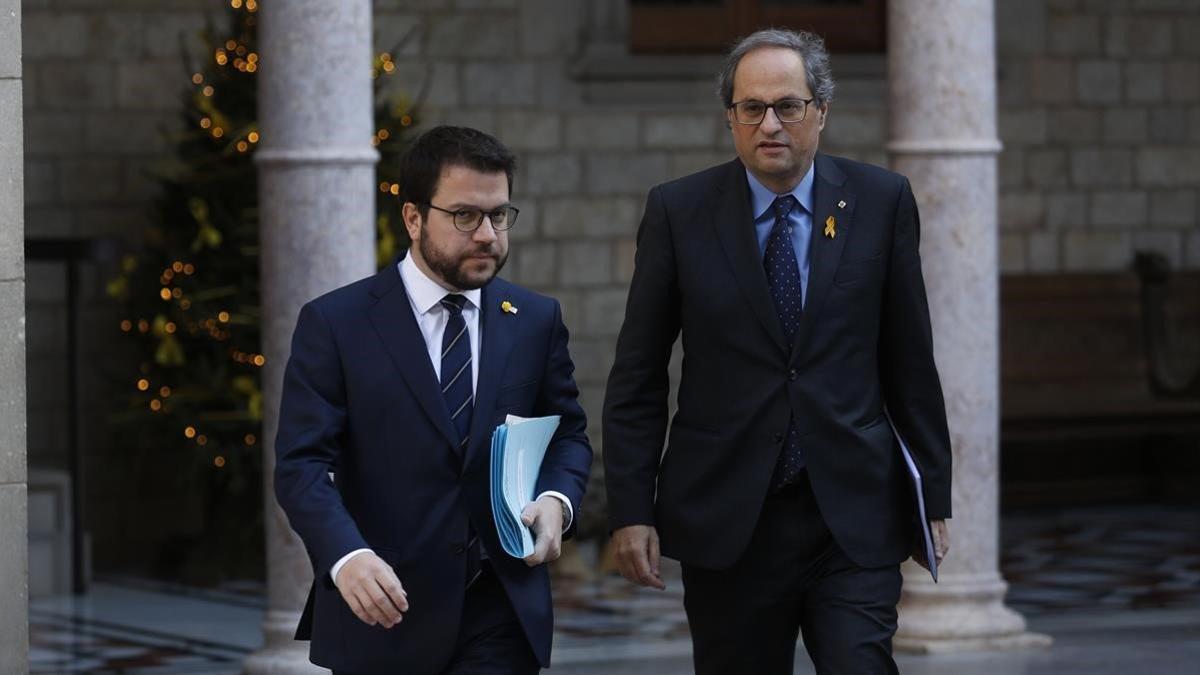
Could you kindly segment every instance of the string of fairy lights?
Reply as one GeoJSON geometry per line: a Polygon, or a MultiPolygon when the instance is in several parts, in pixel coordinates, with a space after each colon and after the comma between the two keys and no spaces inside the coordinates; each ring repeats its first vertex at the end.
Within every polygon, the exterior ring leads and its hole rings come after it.
{"type": "MultiPolygon", "coordinates": [[[[191,260],[177,259],[161,269],[157,295],[166,306],[152,318],[124,318],[118,324],[123,333],[157,339],[155,362],[165,366],[182,366],[186,359],[179,337],[227,343],[224,354],[231,364],[255,372],[265,366],[267,359],[263,353],[245,350],[232,344],[237,324],[252,325],[257,317],[234,314],[229,308],[221,308],[212,301],[222,296],[221,289],[198,288],[200,257],[191,260]]],[[[209,74],[195,72],[191,76],[195,128],[224,155],[249,156],[262,143],[262,132],[253,121],[239,127],[218,105],[218,88],[246,76],[255,76],[262,66],[261,57],[249,43],[248,32],[237,39],[231,38],[211,48],[209,74]]],[[[157,375],[144,363],[134,385],[150,415],[173,415],[187,410],[192,417],[204,415],[174,402],[188,393],[172,388],[170,369],[157,375]]],[[[224,239],[221,230],[212,223],[209,205],[200,197],[192,197],[187,205],[198,228],[192,251],[217,250],[224,239]]],[[[402,108],[388,109],[369,141],[376,147],[400,137],[401,129],[413,126],[414,118],[402,108]]],[[[219,449],[216,429],[206,429],[201,419],[180,420],[179,433],[197,448],[219,449]]],[[[240,376],[234,378],[229,388],[247,398],[251,417],[261,414],[261,394],[256,377],[240,376]]],[[[391,53],[385,51],[374,56],[371,73],[373,81],[399,72],[391,53]]],[[[123,263],[122,275],[109,289],[115,295],[127,292],[128,280],[138,263],[132,256],[123,263]]],[[[259,9],[259,0],[228,0],[230,8],[254,15],[259,9]]],[[[379,192],[398,196],[401,187],[393,181],[380,181],[379,192]]],[[[247,448],[259,442],[255,433],[245,433],[239,441],[247,448]]],[[[225,468],[227,461],[223,450],[213,456],[212,467],[225,468]]],[[[255,16],[244,16],[245,25],[253,26],[255,16]]],[[[381,216],[381,229],[387,217],[381,216]]]]}
{"type": "MultiPolygon", "coordinates": [[[[174,306],[153,318],[122,319],[119,324],[121,332],[155,336],[160,341],[155,357],[160,363],[177,364],[182,362],[182,348],[176,339],[177,334],[210,339],[219,343],[230,342],[234,315],[227,309],[211,310],[208,302],[194,300],[188,291],[198,272],[196,261],[175,260],[159,274],[158,298],[174,306]],[[197,317],[191,312],[194,303],[205,308],[205,315],[197,317]]],[[[230,138],[233,125],[217,106],[216,97],[220,71],[228,68],[251,75],[257,72],[261,58],[250,46],[229,38],[212,52],[211,62],[217,67],[217,75],[210,82],[202,72],[195,72],[190,79],[195,88],[193,101],[201,112],[196,123],[210,139],[239,154],[250,153],[261,140],[261,132],[253,125],[230,138]]],[[[150,414],[159,415],[173,413],[172,396],[176,394],[169,383],[153,382],[143,366],[143,374],[135,382],[136,391],[151,396],[145,405],[150,414]]],[[[207,205],[192,202],[190,209],[200,228],[196,243],[215,249],[223,238],[210,221],[207,205]]],[[[180,434],[199,449],[209,446],[212,438],[200,421],[182,421],[180,434]]],[[[231,345],[226,351],[230,362],[254,369],[262,368],[266,362],[264,354],[245,351],[231,345]]],[[[228,0],[231,8],[253,14],[259,9],[257,0],[228,0]]],[[[212,465],[218,469],[224,468],[228,462],[224,452],[213,456],[212,465]]],[[[245,433],[241,439],[244,446],[252,448],[258,441],[255,433],[245,433]]],[[[257,386],[243,378],[238,383],[240,389],[249,390],[252,399],[257,386]]],[[[124,271],[128,275],[136,265],[136,261],[127,259],[124,271]]],[[[169,373],[162,373],[162,379],[170,379],[169,373]]],[[[247,17],[247,22],[253,25],[253,17],[247,17]]]]}
{"type": "MultiPolygon", "coordinates": [[[[202,319],[195,319],[187,315],[193,303],[181,285],[176,285],[177,280],[193,276],[196,272],[195,264],[176,260],[163,270],[159,279],[161,285],[159,296],[163,301],[175,303],[187,322],[181,327],[191,336],[205,335],[216,342],[225,342],[231,338],[230,323],[233,317],[228,310],[220,310],[213,315],[202,319]]],[[[120,320],[120,330],[125,333],[154,334],[165,339],[181,330],[180,325],[160,314],[152,322],[142,317],[135,322],[129,319],[120,320]]],[[[171,412],[169,399],[173,393],[172,388],[167,384],[162,384],[153,392],[157,394],[146,403],[151,414],[171,412]]],[[[265,355],[230,347],[228,351],[229,358],[235,363],[261,369],[266,363],[265,355]]],[[[209,437],[198,429],[198,422],[186,423],[182,430],[184,437],[202,448],[208,445],[209,437]]],[[[148,377],[139,377],[135,384],[137,391],[148,394],[155,385],[148,377]]],[[[249,448],[258,442],[254,433],[246,433],[241,440],[249,448]]],[[[222,468],[228,463],[223,455],[219,454],[213,457],[213,467],[222,468]]]]}

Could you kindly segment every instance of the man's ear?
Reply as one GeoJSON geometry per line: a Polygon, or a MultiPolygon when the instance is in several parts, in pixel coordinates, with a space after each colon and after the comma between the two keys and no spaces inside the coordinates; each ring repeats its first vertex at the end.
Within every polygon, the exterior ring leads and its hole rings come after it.
{"type": "Polygon", "coordinates": [[[415,241],[419,240],[422,218],[419,210],[416,204],[412,202],[405,202],[402,208],[402,216],[406,230],[411,241],[415,241]]]}
{"type": "Polygon", "coordinates": [[[829,102],[824,102],[818,106],[819,117],[818,119],[819,125],[819,129],[823,130],[825,124],[829,106],[829,102]]]}

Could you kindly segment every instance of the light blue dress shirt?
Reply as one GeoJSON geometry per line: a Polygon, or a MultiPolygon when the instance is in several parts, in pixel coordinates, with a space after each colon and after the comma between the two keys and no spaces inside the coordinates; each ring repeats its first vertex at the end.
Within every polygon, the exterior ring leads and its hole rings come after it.
{"type": "MultiPolygon", "coordinates": [[[[801,283],[802,307],[807,295],[810,260],[809,252],[813,219],[813,209],[814,163],[801,181],[790,193],[802,208],[792,208],[787,217],[791,228],[791,239],[799,269],[801,283]]],[[[751,194],[751,206],[760,254],[764,254],[770,234],[775,222],[775,215],[771,207],[775,199],[780,196],[763,185],[747,169],[746,173],[751,194]]]]}

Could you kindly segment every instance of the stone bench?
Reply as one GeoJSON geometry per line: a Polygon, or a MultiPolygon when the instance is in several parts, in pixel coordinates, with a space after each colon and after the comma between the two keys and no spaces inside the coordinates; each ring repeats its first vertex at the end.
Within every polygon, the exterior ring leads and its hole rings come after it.
{"type": "Polygon", "coordinates": [[[28,472],[28,543],[29,597],[36,598],[70,593],[72,589],[71,510],[71,486],[69,473],[61,470],[30,468],[28,472]]]}

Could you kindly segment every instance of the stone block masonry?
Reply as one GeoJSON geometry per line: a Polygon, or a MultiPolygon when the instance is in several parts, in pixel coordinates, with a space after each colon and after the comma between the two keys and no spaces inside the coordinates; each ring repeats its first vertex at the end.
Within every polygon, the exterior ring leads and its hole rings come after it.
{"type": "Polygon", "coordinates": [[[1196,203],[1200,193],[1200,57],[1194,29],[1198,27],[1194,3],[1097,1],[1060,3],[1032,0],[1000,13],[999,65],[1002,79],[1013,80],[1008,94],[1001,97],[1001,136],[1006,148],[1001,158],[1002,226],[1013,239],[1001,249],[1005,269],[1015,271],[1101,271],[1127,269],[1136,250],[1179,249],[1169,258],[1176,267],[1196,268],[1187,246],[1200,232],[1196,203]],[[1030,193],[1046,193],[1043,223],[1031,226],[1030,211],[1021,208],[1030,193]],[[1005,25],[1005,15],[1022,15],[1021,25],[1005,25]],[[1038,136],[1037,121],[1045,117],[1045,137],[1038,136]],[[1009,73],[1024,73],[1026,78],[1009,77],[1009,73]],[[1023,34],[1028,24],[1039,29],[1023,34]],[[1162,228],[1179,231],[1169,237],[1162,228]],[[1028,88],[1012,92],[1011,86],[1028,88]]]}

